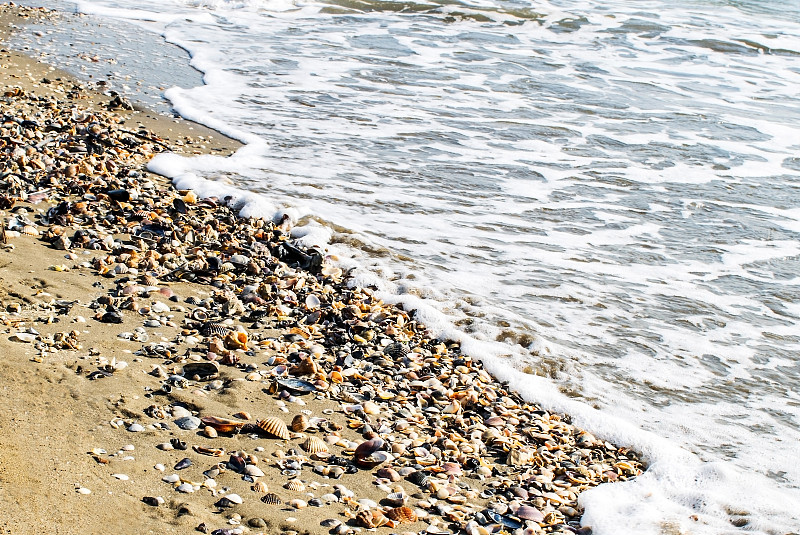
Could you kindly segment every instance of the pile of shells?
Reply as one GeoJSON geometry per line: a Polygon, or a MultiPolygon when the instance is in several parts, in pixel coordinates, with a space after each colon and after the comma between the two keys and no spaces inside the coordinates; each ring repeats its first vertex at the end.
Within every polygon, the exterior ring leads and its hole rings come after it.
{"type": "MultiPolygon", "coordinates": [[[[100,276],[110,291],[88,304],[95,322],[114,324],[136,321],[141,325],[118,336],[138,346],[137,358],[153,359],[152,390],[168,403],[147,407],[141,418],[152,430],[171,429],[178,438],[156,444],[160,450],[197,454],[180,460],[163,480],[179,493],[211,492],[219,509],[235,508],[253,495],[264,504],[277,507],[337,506],[341,519],[325,521],[332,533],[345,534],[359,527],[383,529],[408,524],[430,533],[586,533],[577,499],[581,492],[601,483],[625,480],[640,474],[644,466],[634,452],[607,443],[572,425],[568,417],[539,409],[490,376],[478,361],[461,354],[458,344],[431,338],[412,313],[380,301],[369,288],[357,287],[318,250],[300,247],[292,241],[287,217],[278,222],[238,217],[236,199],[200,198],[192,191],[178,191],[141,171],[143,164],[164,145],[152,132],[124,130],[113,113],[84,110],[75,102],[10,90],[5,92],[0,132],[0,207],[4,214],[4,242],[25,235],[68,253],[89,252],[90,259],[75,266],[100,276]],[[179,392],[194,388],[211,397],[224,390],[232,378],[264,383],[263,396],[273,398],[277,407],[304,407],[303,397],[336,406],[321,417],[309,410],[289,418],[276,409],[273,414],[197,414],[173,400],[179,392]],[[253,454],[214,445],[239,434],[253,436],[260,448],[277,447],[272,462],[260,462],[253,454]],[[357,497],[344,486],[349,476],[366,471],[375,475],[374,495],[357,497]],[[204,285],[207,297],[181,299],[171,287],[178,281],[204,285]],[[248,483],[239,493],[220,493],[216,479],[226,473],[248,483]],[[191,479],[177,474],[204,467],[202,478],[191,479]],[[268,484],[262,479],[268,470],[284,481],[268,484]],[[148,331],[162,328],[162,338],[151,343],[148,331]],[[328,486],[335,490],[316,495],[328,486]]],[[[80,349],[79,335],[69,332],[45,340],[34,332],[19,332],[20,341],[41,344],[41,348],[80,349]]],[[[88,378],[110,377],[122,364],[118,361],[97,361],[88,378]]],[[[114,426],[134,432],[145,428],[139,422],[118,420],[114,426]]],[[[62,313],[73,305],[54,301],[41,309],[62,313]]],[[[145,496],[144,502],[158,507],[164,500],[145,496]]],[[[12,326],[17,309],[3,316],[12,326]]]]}

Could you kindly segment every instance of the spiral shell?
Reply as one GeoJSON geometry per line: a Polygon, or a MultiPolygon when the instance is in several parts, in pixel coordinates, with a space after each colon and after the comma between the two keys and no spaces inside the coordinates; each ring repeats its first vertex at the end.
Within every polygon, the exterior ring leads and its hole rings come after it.
{"type": "Polygon", "coordinates": [[[289,490],[297,492],[301,492],[305,490],[305,485],[301,481],[296,479],[292,479],[287,482],[283,487],[289,490]]]}
{"type": "Polygon", "coordinates": [[[266,493],[261,499],[262,502],[269,505],[278,505],[282,503],[281,498],[277,495],[273,493],[266,493]]]}
{"type": "Polygon", "coordinates": [[[226,347],[230,349],[242,349],[246,351],[248,350],[247,344],[248,338],[247,333],[239,331],[230,331],[225,335],[224,342],[226,347]]]}
{"type": "Polygon", "coordinates": [[[288,440],[290,437],[290,433],[287,426],[281,419],[274,417],[268,417],[264,419],[257,421],[256,425],[265,432],[283,440],[288,440]]]}
{"type": "Polygon", "coordinates": [[[301,445],[302,448],[311,455],[323,452],[324,454],[330,451],[325,441],[315,436],[309,436],[301,445]]]}
{"type": "Polygon", "coordinates": [[[399,523],[412,523],[417,521],[418,517],[412,508],[406,506],[402,506],[389,509],[385,513],[387,517],[399,523]]]}
{"type": "Polygon", "coordinates": [[[291,430],[299,433],[304,431],[309,428],[310,424],[307,416],[303,414],[297,414],[293,419],[291,423],[291,430]]]}

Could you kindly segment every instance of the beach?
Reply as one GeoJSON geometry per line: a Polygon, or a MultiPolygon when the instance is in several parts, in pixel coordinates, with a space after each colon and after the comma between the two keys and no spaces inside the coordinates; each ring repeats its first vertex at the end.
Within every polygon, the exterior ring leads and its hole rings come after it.
{"type": "MultiPolygon", "coordinates": [[[[431,338],[412,312],[380,302],[369,288],[356,287],[324,252],[295,246],[285,222],[238,218],[223,198],[202,199],[190,190],[176,191],[166,179],[146,171],[145,164],[157,152],[230,154],[240,144],[200,125],[128,107],[123,94],[117,100],[25,55],[3,49],[2,158],[4,245],[0,253],[3,321],[0,431],[0,525],[6,533],[338,533],[369,529],[390,533],[591,533],[591,526],[581,526],[580,493],[597,485],[630,479],[645,469],[635,452],[605,442],[569,424],[569,416],[540,410],[491,377],[477,360],[461,355],[457,343],[431,338]]],[[[2,11],[2,37],[9,27],[49,13],[5,4],[2,11]]]]}

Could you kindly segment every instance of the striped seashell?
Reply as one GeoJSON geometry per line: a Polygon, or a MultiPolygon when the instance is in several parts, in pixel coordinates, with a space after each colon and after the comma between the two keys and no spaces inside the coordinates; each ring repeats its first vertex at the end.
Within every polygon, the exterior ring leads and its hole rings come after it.
{"type": "Polygon", "coordinates": [[[147,286],[158,286],[159,282],[158,278],[152,275],[148,274],[147,274],[142,277],[142,283],[147,286]]]}
{"type": "Polygon", "coordinates": [[[268,417],[264,419],[256,422],[256,425],[265,432],[283,440],[288,440],[290,437],[290,433],[287,426],[281,419],[274,417],[268,417]]]}
{"type": "Polygon", "coordinates": [[[219,272],[220,274],[229,273],[235,270],[235,267],[233,263],[229,262],[224,262],[219,268],[219,272]]]}
{"type": "Polygon", "coordinates": [[[411,507],[403,506],[389,509],[385,513],[387,517],[399,523],[412,523],[418,521],[418,516],[411,507]]]}
{"type": "Polygon", "coordinates": [[[296,479],[292,479],[287,482],[283,487],[289,490],[297,492],[301,492],[305,490],[305,485],[301,481],[296,479]]]}
{"type": "Polygon", "coordinates": [[[220,336],[224,337],[232,330],[223,324],[215,322],[206,322],[202,327],[201,331],[203,335],[208,336],[220,336]]]}
{"type": "Polygon", "coordinates": [[[297,414],[293,419],[291,423],[291,430],[299,433],[304,431],[309,428],[310,424],[307,416],[303,414],[297,414]]]}
{"type": "Polygon", "coordinates": [[[281,498],[277,495],[273,493],[266,493],[261,499],[262,502],[269,505],[278,505],[282,503],[281,498]]]}
{"type": "Polygon", "coordinates": [[[31,225],[26,225],[21,229],[21,233],[30,236],[38,236],[41,234],[40,233],[36,227],[31,225]]]}
{"type": "Polygon", "coordinates": [[[325,441],[315,436],[309,436],[301,445],[302,448],[311,455],[323,452],[328,453],[329,449],[325,441]]]}
{"type": "Polygon", "coordinates": [[[405,357],[409,352],[409,348],[405,344],[398,342],[394,342],[384,347],[383,353],[395,359],[399,359],[405,357]]]}
{"type": "Polygon", "coordinates": [[[263,493],[267,493],[268,492],[268,488],[266,484],[262,481],[256,481],[251,487],[251,489],[255,492],[263,493]]]}

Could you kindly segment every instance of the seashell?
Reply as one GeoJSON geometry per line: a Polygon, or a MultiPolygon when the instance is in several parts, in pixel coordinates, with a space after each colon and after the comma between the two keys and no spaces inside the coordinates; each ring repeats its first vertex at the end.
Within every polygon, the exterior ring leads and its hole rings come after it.
{"type": "Polygon", "coordinates": [[[219,366],[214,362],[207,361],[205,362],[190,362],[183,365],[183,376],[186,378],[196,380],[210,380],[219,376],[219,366]]]}
{"type": "Polygon", "coordinates": [[[309,310],[313,310],[320,307],[321,301],[315,294],[310,294],[306,297],[305,302],[306,308],[309,310]]]}
{"type": "Polygon", "coordinates": [[[192,319],[199,321],[205,321],[209,318],[208,311],[202,307],[198,307],[193,310],[190,315],[191,315],[192,319]]]}
{"type": "Polygon", "coordinates": [[[247,345],[248,337],[247,333],[240,331],[229,331],[225,336],[224,341],[226,348],[235,350],[240,349],[247,351],[248,349],[247,345]]]}
{"type": "Polygon", "coordinates": [[[329,449],[325,441],[316,436],[310,436],[300,445],[304,450],[310,454],[316,454],[322,452],[329,452],[329,449]]]}
{"type": "Polygon", "coordinates": [[[395,359],[401,359],[407,355],[410,351],[407,345],[400,342],[393,342],[386,346],[383,351],[386,355],[391,357],[395,359]]]}
{"type": "Polygon", "coordinates": [[[390,467],[380,468],[382,469],[377,470],[376,475],[377,477],[390,480],[392,482],[396,482],[403,478],[400,475],[397,471],[390,467]]]}
{"type": "Polygon", "coordinates": [[[308,417],[304,414],[297,414],[293,419],[291,423],[291,430],[299,433],[304,431],[309,428],[310,424],[308,417]]]}
{"type": "Polygon", "coordinates": [[[399,507],[405,505],[408,499],[408,495],[403,492],[394,492],[387,495],[385,500],[388,504],[395,507],[399,507]]]}
{"type": "Polygon", "coordinates": [[[253,477],[260,477],[264,476],[263,471],[258,467],[252,464],[247,464],[244,470],[244,474],[253,477]]]}
{"type": "Polygon", "coordinates": [[[200,419],[203,424],[207,426],[213,427],[216,431],[226,433],[234,433],[239,431],[244,424],[244,422],[211,416],[207,416],[200,419]]]}
{"type": "Polygon", "coordinates": [[[418,516],[412,508],[405,506],[400,506],[387,510],[385,513],[387,517],[399,523],[412,523],[418,521],[418,516]]]}
{"type": "Polygon", "coordinates": [[[269,490],[268,489],[267,484],[262,481],[256,481],[251,487],[251,488],[254,492],[265,493],[269,490]]]}
{"type": "Polygon", "coordinates": [[[544,522],[545,515],[535,507],[527,505],[521,505],[517,510],[515,514],[521,519],[526,520],[531,520],[535,522],[544,522]]]}
{"type": "Polygon", "coordinates": [[[316,386],[311,382],[295,378],[280,378],[275,381],[277,385],[295,394],[308,394],[317,390],[316,386]]]}
{"type": "Polygon", "coordinates": [[[269,417],[256,422],[256,426],[266,432],[280,439],[287,440],[291,437],[290,433],[285,423],[281,419],[274,417],[269,417]]]}
{"type": "Polygon", "coordinates": [[[283,487],[289,490],[297,492],[301,492],[305,490],[305,486],[301,481],[296,479],[292,479],[287,482],[283,487]]]}
{"type": "Polygon", "coordinates": [[[278,505],[282,503],[281,498],[277,495],[273,493],[266,493],[261,499],[262,502],[268,505],[278,505]]]}
{"type": "Polygon", "coordinates": [[[192,463],[191,459],[187,458],[185,458],[180,461],[174,466],[174,470],[181,470],[189,467],[193,464],[192,463]]]}
{"type": "Polygon", "coordinates": [[[294,499],[287,502],[287,506],[288,505],[296,509],[300,509],[304,508],[308,506],[308,503],[302,500],[298,499],[294,499]]]}
{"type": "Polygon", "coordinates": [[[25,235],[32,236],[38,236],[41,234],[40,233],[36,227],[31,225],[24,225],[20,232],[25,235]]]}
{"type": "Polygon", "coordinates": [[[225,336],[232,331],[231,329],[225,325],[221,323],[215,322],[206,322],[201,328],[201,333],[205,336],[225,336]]]}
{"type": "Polygon", "coordinates": [[[388,460],[392,456],[387,452],[378,451],[384,446],[384,440],[379,437],[374,438],[364,442],[357,447],[354,452],[354,459],[356,464],[364,468],[371,468],[379,465],[388,460]]]}
{"type": "Polygon", "coordinates": [[[367,528],[377,528],[385,525],[392,528],[396,527],[397,522],[385,516],[384,514],[377,510],[366,510],[357,514],[355,520],[360,525],[367,528]]]}

